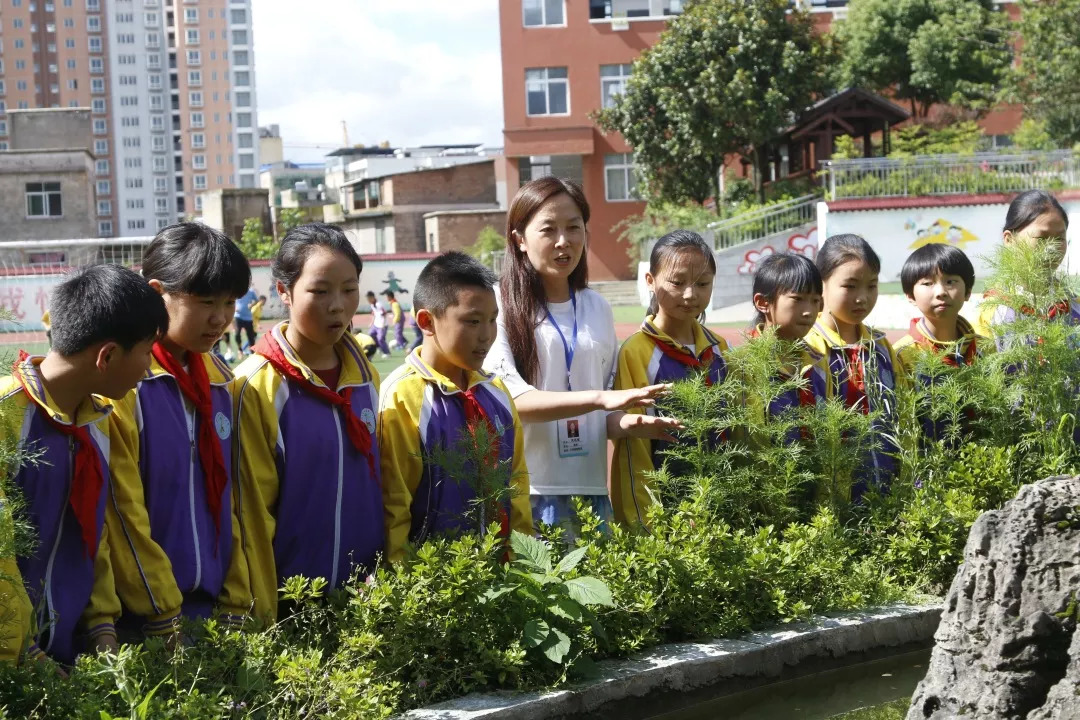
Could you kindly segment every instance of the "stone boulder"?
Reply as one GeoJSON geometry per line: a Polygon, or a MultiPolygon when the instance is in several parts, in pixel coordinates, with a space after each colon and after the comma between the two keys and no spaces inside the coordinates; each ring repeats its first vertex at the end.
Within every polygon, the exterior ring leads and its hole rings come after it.
{"type": "Polygon", "coordinates": [[[947,718],[1037,720],[1080,718],[1080,632],[1076,632],[1080,601],[1080,478],[1057,477],[1026,486],[1000,510],[985,513],[974,523],[964,553],[964,560],[948,593],[927,674],[914,693],[907,720],[943,720],[947,718]]]}

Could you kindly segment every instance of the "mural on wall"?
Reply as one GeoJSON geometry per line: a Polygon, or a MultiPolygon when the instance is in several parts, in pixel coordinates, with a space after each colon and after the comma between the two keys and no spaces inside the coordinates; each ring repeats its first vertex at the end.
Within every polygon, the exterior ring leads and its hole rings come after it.
{"type": "MultiPolygon", "coordinates": [[[[979,241],[978,236],[968,230],[945,219],[938,219],[927,227],[917,230],[916,239],[908,248],[914,250],[929,244],[949,244],[962,249],[968,244],[979,241]]],[[[905,224],[905,230],[911,230],[917,227],[916,222],[909,219],[905,224]]]]}
{"type": "Polygon", "coordinates": [[[393,271],[389,271],[386,279],[381,282],[389,286],[382,291],[383,295],[388,292],[394,293],[395,295],[402,294],[406,294],[410,291],[400,285],[398,279],[393,271]]]}
{"type": "MultiPolygon", "coordinates": [[[[818,246],[817,228],[813,227],[804,234],[794,234],[787,239],[786,247],[781,250],[783,251],[804,255],[813,261],[816,257],[818,246]]],[[[737,272],[744,275],[753,275],[756,271],[759,264],[766,258],[776,253],[776,249],[769,245],[767,245],[759,249],[750,250],[744,255],[742,264],[738,267],[737,272]]]]}

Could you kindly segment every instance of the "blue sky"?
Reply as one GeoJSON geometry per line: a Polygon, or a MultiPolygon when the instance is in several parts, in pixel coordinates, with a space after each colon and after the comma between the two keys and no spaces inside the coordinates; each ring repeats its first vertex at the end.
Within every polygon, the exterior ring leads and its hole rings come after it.
{"type": "Polygon", "coordinates": [[[394,145],[479,142],[501,147],[502,111],[497,0],[255,0],[253,10],[259,125],[280,124],[287,158],[301,162],[319,162],[329,149],[300,146],[338,146],[342,143],[342,120],[347,121],[350,143],[376,144],[387,139],[394,145]]]}

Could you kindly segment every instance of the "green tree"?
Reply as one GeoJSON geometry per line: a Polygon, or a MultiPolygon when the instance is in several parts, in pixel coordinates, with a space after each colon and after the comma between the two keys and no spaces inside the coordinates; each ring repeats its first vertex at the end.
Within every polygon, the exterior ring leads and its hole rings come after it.
{"type": "Polygon", "coordinates": [[[273,257],[277,247],[273,237],[264,233],[261,218],[247,218],[244,223],[242,234],[237,244],[248,259],[267,259],[273,257]]]}
{"type": "Polygon", "coordinates": [[[482,228],[478,234],[475,242],[471,245],[465,248],[465,251],[482,262],[487,263],[494,253],[501,252],[506,249],[506,239],[497,229],[490,225],[482,228]]]}
{"type": "Polygon", "coordinates": [[[1007,17],[993,6],[992,0],[852,0],[847,19],[838,23],[835,32],[842,54],[837,80],[841,86],[861,86],[877,91],[886,91],[910,103],[912,114],[918,118],[925,117],[933,104],[946,103],[962,108],[982,112],[989,110],[998,100],[999,89],[1007,75],[1012,59],[1007,17]]]}
{"type": "Polygon", "coordinates": [[[1043,123],[1052,143],[1060,147],[1068,147],[1080,141],[1080,60],[1080,0],[1021,0],[1021,15],[1016,28],[1023,40],[1018,52],[1019,62],[1013,73],[1010,84],[1011,96],[1024,104],[1026,113],[1043,123]]]}
{"type": "Polygon", "coordinates": [[[307,219],[302,211],[296,208],[282,208],[279,213],[277,225],[279,240],[285,236],[290,231],[296,227],[305,223],[307,219]]]}
{"type": "Polygon", "coordinates": [[[1043,151],[1054,150],[1057,146],[1047,129],[1047,122],[1029,117],[1022,120],[1013,136],[1016,147],[1022,150],[1034,150],[1043,151]]]}
{"type": "Polygon", "coordinates": [[[746,154],[755,164],[759,193],[766,159],[763,147],[825,88],[825,71],[829,48],[825,40],[814,33],[810,16],[803,11],[790,12],[788,0],[701,0],[672,22],[655,46],[644,52],[636,62],[625,93],[620,96],[615,106],[597,113],[597,120],[605,131],[619,131],[633,147],[648,194],[672,203],[698,202],[720,197],[719,179],[726,155],[746,154]]]}

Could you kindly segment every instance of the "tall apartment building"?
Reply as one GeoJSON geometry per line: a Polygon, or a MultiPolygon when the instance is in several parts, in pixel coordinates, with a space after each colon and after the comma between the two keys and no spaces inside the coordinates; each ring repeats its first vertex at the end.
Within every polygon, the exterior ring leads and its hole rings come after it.
{"type": "MultiPolygon", "coordinates": [[[[637,271],[630,267],[625,245],[619,242],[613,227],[645,207],[637,196],[632,149],[619,134],[602,134],[588,115],[613,103],[624,89],[635,59],[658,40],[669,20],[683,12],[683,0],[503,0],[499,3],[504,109],[505,179],[511,196],[520,184],[548,173],[581,181],[591,207],[589,256],[590,278],[597,280],[628,279],[637,271]]],[[[1020,110],[1003,106],[980,121],[986,133],[997,142],[1006,142],[1019,121],[1020,110]]],[[[833,20],[846,14],[847,0],[796,0],[812,11],[817,29],[828,30],[833,20]]],[[[1013,0],[1000,2],[1014,20],[1020,11],[1013,0]]]]}
{"type": "MultiPolygon", "coordinates": [[[[0,114],[9,108],[91,107],[94,144],[97,229],[101,237],[153,234],[159,228],[198,212],[198,192],[221,187],[255,187],[258,164],[250,0],[0,0],[0,114]]],[[[6,150],[7,121],[0,115],[0,150],[6,150]]]]}

